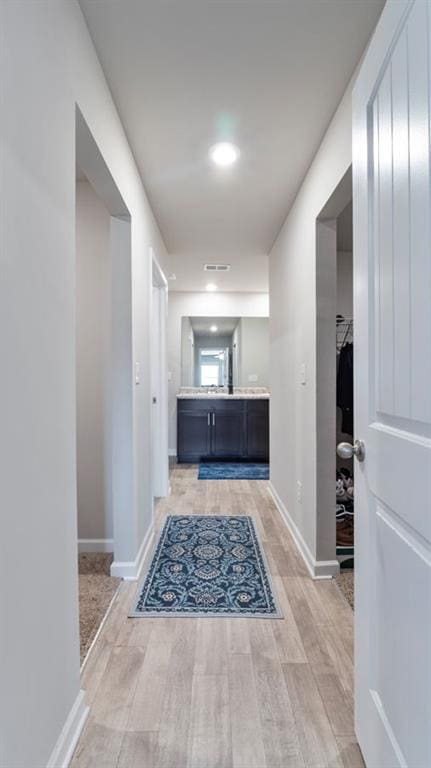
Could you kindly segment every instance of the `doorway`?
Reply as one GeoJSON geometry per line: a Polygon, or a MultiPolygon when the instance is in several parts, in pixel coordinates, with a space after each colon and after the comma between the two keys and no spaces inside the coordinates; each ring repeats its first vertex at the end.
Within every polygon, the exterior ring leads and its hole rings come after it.
{"type": "Polygon", "coordinates": [[[76,232],[75,313],[76,363],[76,437],[79,601],[81,662],[86,657],[92,642],[119,584],[119,579],[109,576],[114,553],[111,462],[110,451],[109,356],[111,343],[110,312],[110,270],[109,255],[110,233],[110,214],[83,173],[78,168],[76,184],[76,232]]]}
{"type": "Polygon", "coordinates": [[[352,477],[352,462],[340,459],[337,455],[337,443],[347,441],[350,435],[345,432],[352,429],[353,405],[353,377],[348,384],[344,381],[344,396],[348,392],[348,402],[343,402],[340,396],[340,361],[351,347],[354,332],[353,301],[352,190],[352,172],[350,167],[327,201],[316,222],[317,263],[316,268],[316,344],[317,350],[316,375],[317,475],[316,479],[317,501],[316,533],[322,558],[327,561],[326,576],[330,575],[339,578],[340,565],[351,566],[353,554],[352,477]]]}
{"type": "Polygon", "coordinates": [[[152,274],[151,315],[151,368],[152,428],[152,477],[153,499],[161,498],[169,495],[169,467],[168,444],[168,391],[167,336],[168,286],[167,280],[152,248],[150,248],[150,262],[152,274]]]}
{"type": "Polygon", "coordinates": [[[115,573],[115,561],[124,560],[124,531],[130,528],[128,516],[132,511],[132,389],[130,373],[132,369],[131,227],[130,216],[82,116],[78,109],[76,115],[76,179],[75,248],[76,266],[75,277],[76,407],[76,478],[78,529],[78,555],[81,662],[85,659],[119,585],[121,573],[115,573]]]}
{"type": "Polygon", "coordinates": [[[354,495],[354,463],[349,446],[353,442],[354,428],[353,401],[354,329],[353,287],[353,208],[351,200],[336,220],[337,261],[336,266],[336,393],[336,436],[337,456],[335,497],[336,495],[336,554],[340,567],[340,573],[337,579],[338,584],[352,608],[354,607],[354,524],[355,518],[354,495]]]}

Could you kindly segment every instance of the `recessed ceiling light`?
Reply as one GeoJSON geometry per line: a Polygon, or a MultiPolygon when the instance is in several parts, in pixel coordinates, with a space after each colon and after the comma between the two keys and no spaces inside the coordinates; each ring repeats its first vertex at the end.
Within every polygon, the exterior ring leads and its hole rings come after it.
{"type": "Polygon", "coordinates": [[[215,332],[217,332],[218,328],[216,325],[212,325],[211,327],[210,325],[210,331],[214,333],[215,332]]]}
{"type": "Polygon", "coordinates": [[[210,292],[216,291],[217,290],[217,286],[213,283],[208,283],[206,286],[206,290],[210,292]]]}
{"type": "Polygon", "coordinates": [[[230,143],[224,142],[216,144],[210,148],[209,155],[212,161],[217,165],[226,167],[231,165],[238,160],[240,153],[238,148],[230,143]]]}

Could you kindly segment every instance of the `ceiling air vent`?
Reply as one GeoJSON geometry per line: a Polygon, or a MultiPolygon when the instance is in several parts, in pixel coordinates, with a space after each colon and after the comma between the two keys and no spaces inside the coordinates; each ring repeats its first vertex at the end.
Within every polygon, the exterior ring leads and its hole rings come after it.
{"type": "Polygon", "coordinates": [[[226,272],[230,270],[231,266],[228,264],[205,264],[204,267],[204,271],[213,272],[226,272]]]}

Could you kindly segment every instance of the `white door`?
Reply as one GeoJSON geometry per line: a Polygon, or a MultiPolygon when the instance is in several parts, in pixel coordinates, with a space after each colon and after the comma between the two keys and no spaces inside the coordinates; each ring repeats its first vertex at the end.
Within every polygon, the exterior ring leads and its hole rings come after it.
{"type": "Polygon", "coordinates": [[[356,463],[355,483],[356,503],[356,732],[368,768],[431,768],[431,345],[430,48],[431,4],[425,0],[388,2],[360,71],[353,98],[353,169],[355,281],[355,433],[365,446],[365,461],[356,463]]]}
{"type": "Polygon", "coordinates": [[[167,281],[156,259],[152,249],[150,249],[152,280],[151,307],[151,348],[150,352],[152,415],[151,421],[152,443],[152,485],[153,497],[158,498],[169,495],[168,425],[168,384],[167,361],[167,340],[166,336],[167,320],[167,281]]]}
{"type": "Polygon", "coordinates": [[[160,373],[160,322],[159,291],[156,287],[152,287],[152,308],[151,331],[151,387],[152,409],[151,419],[152,429],[152,474],[153,496],[158,497],[159,474],[158,470],[159,452],[160,426],[159,422],[160,410],[159,395],[160,373]]]}

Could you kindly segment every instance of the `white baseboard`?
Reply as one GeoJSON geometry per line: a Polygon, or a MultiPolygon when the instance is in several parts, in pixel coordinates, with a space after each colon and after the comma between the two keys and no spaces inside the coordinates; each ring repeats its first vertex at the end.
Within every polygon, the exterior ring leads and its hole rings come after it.
{"type": "Polygon", "coordinates": [[[82,731],[89,712],[89,708],[85,701],[85,692],[80,690],[64,725],[50,758],[46,768],[68,768],[72,758],[77,742],[82,731]]]}
{"type": "Polygon", "coordinates": [[[143,540],[137,556],[134,561],[114,561],[111,565],[110,572],[112,576],[118,577],[128,581],[135,581],[139,579],[146,558],[152,546],[154,534],[154,529],[151,524],[143,540]]]}
{"type": "Polygon", "coordinates": [[[172,448],[168,449],[168,456],[175,457],[177,456],[177,449],[170,449],[172,448]]]}
{"type": "Polygon", "coordinates": [[[117,597],[120,586],[118,586],[114,594],[111,599],[110,603],[99,627],[93,639],[82,663],[80,669],[81,678],[82,680],[82,675],[90,657],[101,633],[110,614],[117,597]]]}
{"type": "Polygon", "coordinates": [[[93,552],[105,552],[109,553],[114,551],[114,539],[78,539],[78,553],[93,552]]]}
{"type": "Polygon", "coordinates": [[[339,574],[339,560],[319,561],[315,559],[310,550],[298,527],[288,512],[272,483],[270,481],[268,485],[268,490],[283,520],[290,532],[312,578],[315,580],[332,578],[339,574]]]}

